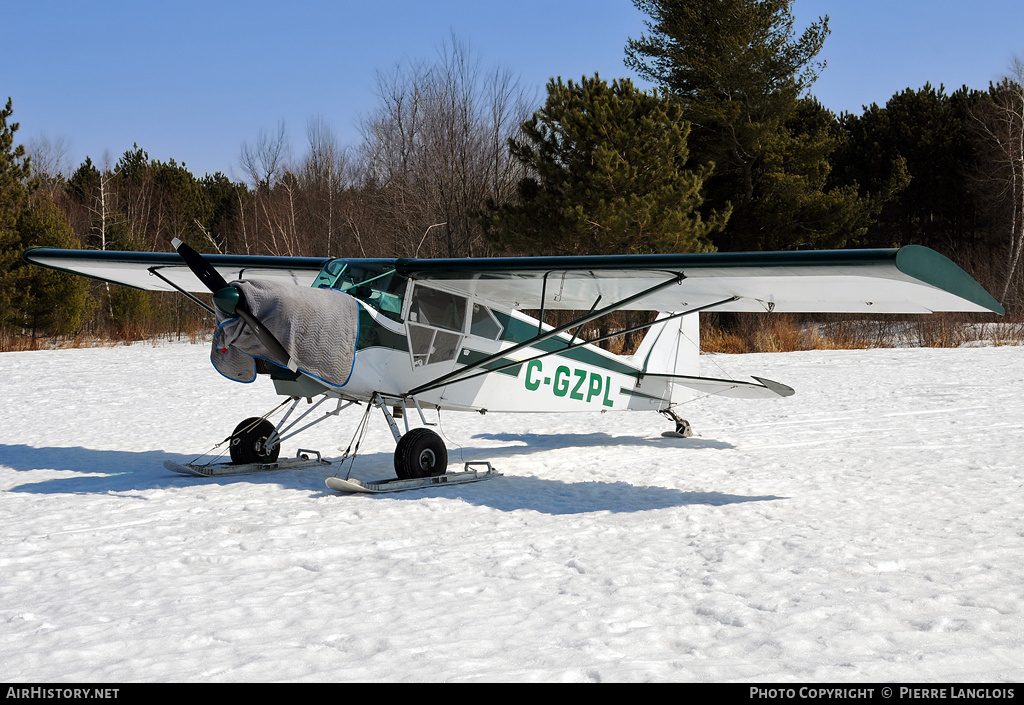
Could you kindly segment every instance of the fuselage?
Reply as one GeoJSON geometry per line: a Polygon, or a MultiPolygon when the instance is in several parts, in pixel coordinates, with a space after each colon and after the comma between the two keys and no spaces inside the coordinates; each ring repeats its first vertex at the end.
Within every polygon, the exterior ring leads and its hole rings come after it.
{"type": "Polygon", "coordinates": [[[665,408],[670,386],[660,379],[643,378],[644,360],[614,354],[593,345],[582,345],[567,332],[520,347],[551,328],[520,312],[506,310],[472,296],[446,290],[442,284],[402,279],[382,261],[379,267],[367,266],[364,259],[356,269],[347,260],[334,260],[326,265],[313,286],[355,297],[359,304],[359,330],[351,376],[342,386],[331,385],[307,377],[295,379],[270,371],[279,393],[290,396],[312,396],[315,391],[355,400],[368,400],[376,393],[397,399],[446,375],[464,371],[442,386],[415,394],[415,401],[423,406],[482,412],[567,412],[665,408]]]}

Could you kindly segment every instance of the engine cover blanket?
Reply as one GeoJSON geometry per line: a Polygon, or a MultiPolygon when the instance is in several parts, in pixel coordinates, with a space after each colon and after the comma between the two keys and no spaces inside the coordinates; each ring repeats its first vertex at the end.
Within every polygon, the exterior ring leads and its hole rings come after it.
{"type": "MultiPolygon", "coordinates": [[[[317,289],[263,280],[239,280],[230,284],[240,290],[252,313],[278,340],[296,363],[300,371],[334,386],[344,386],[352,372],[358,329],[358,304],[352,296],[332,289],[317,289]]],[[[231,318],[217,308],[217,327],[213,340],[211,360],[216,369],[225,376],[238,382],[252,382],[256,376],[255,358],[262,358],[283,366],[285,361],[275,360],[240,318],[231,318]]]]}

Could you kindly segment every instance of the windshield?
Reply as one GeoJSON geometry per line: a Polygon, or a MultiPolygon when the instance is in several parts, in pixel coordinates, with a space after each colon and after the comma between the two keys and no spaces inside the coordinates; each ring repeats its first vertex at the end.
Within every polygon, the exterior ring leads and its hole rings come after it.
{"type": "Polygon", "coordinates": [[[396,273],[390,260],[375,261],[335,259],[325,265],[314,282],[313,288],[331,288],[345,292],[364,302],[394,320],[401,320],[401,313],[407,278],[396,273]]]}

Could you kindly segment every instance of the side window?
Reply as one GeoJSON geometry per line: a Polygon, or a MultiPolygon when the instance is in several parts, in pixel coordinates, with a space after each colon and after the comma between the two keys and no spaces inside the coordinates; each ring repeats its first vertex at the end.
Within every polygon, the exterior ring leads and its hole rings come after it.
{"type": "Polygon", "coordinates": [[[455,360],[464,335],[468,302],[467,297],[416,285],[410,305],[407,324],[414,367],[455,360]]]}
{"type": "Polygon", "coordinates": [[[409,333],[410,347],[413,358],[413,366],[417,367],[425,365],[432,350],[433,339],[436,331],[428,328],[409,324],[409,333]]]}
{"type": "Polygon", "coordinates": [[[502,328],[488,308],[479,304],[472,304],[472,315],[470,333],[475,336],[492,339],[498,339],[502,333],[502,328]]]}
{"type": "Polygon", "coordinates": [[[464,326],[467,304],[466,297],[420,286],[416,286],[410,308],[409,319],[412,322],[462,333],[464,326]]]}

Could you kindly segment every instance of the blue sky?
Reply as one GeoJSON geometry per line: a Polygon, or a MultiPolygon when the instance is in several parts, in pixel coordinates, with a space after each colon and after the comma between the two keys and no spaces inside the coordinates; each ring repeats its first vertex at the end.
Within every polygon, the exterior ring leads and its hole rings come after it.
{"type": "MultiPolygon", "coordinates": [[[[136,142],[154,158],[183,160],[195,174],[220,171],[239,179],[238,158],[242,143],[284,121],[295,156],[302,156],[307,120],[319,117],[332,127],[343,145],[359,142],[358,121],[374,107],[376,73],[400,62],[431,59],[452,34],[469,43],[485,67],[508,67],[541,103],[549,77],[577,78],[597,72],[607,79],[632,75],[623,64],[625,41],[644,32],[644,17],[629,0],[518,0],[514,3],[456,0],[417,2],[410,0],[249,2],[61,2],[46,0],[0,0],[5,31],[0,53],[0,99],[12,96],[21,142],[44,137],[69,143],[68,160],[74,167],[88,155],[101,164],[106,152],[113,163],[136,142]]],[[[833,111],[859,111],[864,104],[883,103],[897,91],[926,84],[983,88],[1004,74],[1013,55],[1024,56],[1024,0],[796,0],[798,24],[829,14],[832,32],[821,55],[829,64],[811,91],[833,111]]]]}

